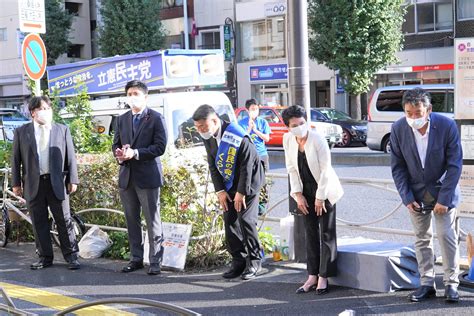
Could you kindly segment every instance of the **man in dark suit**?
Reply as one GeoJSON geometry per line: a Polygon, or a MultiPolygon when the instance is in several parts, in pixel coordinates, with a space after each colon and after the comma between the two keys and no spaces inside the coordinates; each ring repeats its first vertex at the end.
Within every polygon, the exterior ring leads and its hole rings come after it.
{"type": "Polygon", "coordinates": [[[62,253],[68,264],[68,269],[79,269],[80,265],[77,259],[78,248],[71,218],[68,194],[76,192],[78,181],[77,167],[73,142],[68,127],[52,122],[52,112],[50,100],[45,96],[31,98],[28,108],[34,121],[16,129],[14,135],[12,163],[12,178],[13,192],[18,196],[24,196],[27,202],[27,206],[31,216],[36,243],[40,258],[38,262],[34,263],[29,267],[34,270],[49,267],[53,262],[53,251],[50,234],[50,226],[48,216],[48,207],[50,208],[57,226],[62,253]]]}
{"type": "Polygon", "coordinates": [[[393,178],[403,203],[407,206],[416,236],[415,248],[419,271],[421,276],[421,287],[409,296],[410,301],[418,302],[436,296],[433,245],[432,212],[434,213],[443,261],[445,291],[444,296],[447,302],[456,302],[460,299],[457,290],[459,282],[459,255],[458,234],[455,227],[456,219],[456,208],[459,203],[460,195],[459,181],[462,168],[462,150],[457,126],[452,119],[431,112],[432,108],[430,95],[421,88],[406,91],[403,97],[403,104],[405,116],[393,124],[391,134],[391,165],[393,178]]]}
{"type": "Polygon", "coordinates": [[[164,154],[167,142],[167,133],[163,116],[159,113],[147,107],[148,87],[142,82],[134,80],[127,83],[125,89],[127,96],[127,102],[131,110],[118,117],[114,135],[113,152],[120,165],[119,180],[120,195],[124,207],[128,231],[128,236],[131,252],[131,259],[128,265],[122,269],[122,272],[130,272],[143,268],[143,257],[142,228],[140,215],[142,209],[147,224],[148,238],[150,246],[149,260],[150,266],[147,274],[156,275],[161,273],[160,265],[162,260],[163,250],[162,242],[163,238],[162,225],[160,215],[160,188],[163,182],[161,161],[159,157],[164,154]]]}
{"type": "Polygon", "coordinates": [[[255,278],[261,268],[260,244],[256,227],[258,215],[259,193],[264,180],[264,168],[254,145],[249,136],[238,124],[222,121],[210,105],[201,105],[193,115],[194,124],[203,139],[207,154],[208,162],[214,187],[217,193],[219,202],[223,210],[227,248],[232,256],[232,264],[230,270],[223,274],[223,278],[235,278],[240,276],[245,280],[255,278]]]}

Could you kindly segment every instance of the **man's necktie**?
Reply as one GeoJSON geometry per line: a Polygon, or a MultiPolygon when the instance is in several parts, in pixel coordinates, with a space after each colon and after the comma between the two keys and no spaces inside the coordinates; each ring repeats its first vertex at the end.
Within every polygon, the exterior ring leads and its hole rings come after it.
{"type": "Polygon", "coordinates": [[[137,114],[133,116],[133,136],[135,136],[137,132],[139,124],[140,116],[141,115],[137,114]]]}
{"type": "Polygon", "coordinates": [[[40,170],[40,174],[45,174],[49,173],[49,145],[48,147],[49,140],[47,136],[46,126],[42,125],[40,125],[40,129],[39,150],[39,154],[40,170]]]}

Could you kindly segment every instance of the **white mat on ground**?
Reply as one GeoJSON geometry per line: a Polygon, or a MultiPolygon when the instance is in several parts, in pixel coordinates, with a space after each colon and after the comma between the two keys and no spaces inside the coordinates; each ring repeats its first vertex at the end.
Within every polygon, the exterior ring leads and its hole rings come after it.
{"type": "Polygon", "coordinates": [[[338,239],[338,277],[330,278],[329,283],[331,284],[360,289],[381,292],[389,292],[407,289],[413,289],[419,287],[420,283],[415,252],[412,246],[385,241],[376,240],[359,237],[344,237],[338,239]]]}

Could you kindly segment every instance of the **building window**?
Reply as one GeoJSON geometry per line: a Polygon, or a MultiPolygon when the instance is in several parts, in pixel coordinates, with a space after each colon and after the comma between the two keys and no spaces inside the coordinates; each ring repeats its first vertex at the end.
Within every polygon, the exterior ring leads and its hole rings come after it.
{"type": "Polygon", "coordinates": [[[183,6],[183,0],[163,0],[162,3],[162,8],[171,8],[176,7],[183,6]]]}
{"type": "Polygon", "coordinates": [[[219,31],[205,32],[201,31],[200,33],[201,37],[201,44],[198,48],[205,49],[221,49],[220,37],[220,33],[219,31]]]}
{"type": "Polygon", "coordinates": [[[242,57],[243,61],[257,60],[261,59],[284,58],[286,55],[286,39],[285,41],[286,27],[285,18],[282,16],[278,16],[259,21],[245,22],[241,24],[241,35],[242,57]]]}
{"type": "Polygon", "coordinates": [[[470,0],[457,0],[458,2],[457,8],[458,10],[458,18],[459,20],[466,19],[474,19],[474,1],[470,0]]]}
{"type": "Polygon", "coordinates": [[[402,29],[405,34],[416,33],[421,33],[441,31],[450,31],[453,27],[453,17],[452,0],[437,0],[433,1],[421,0],[414,0],[410,1],[407,1],[407,12],[405,16],[405,21],[402,27],[402,29]]]}
{"type": "Polygon", "coordinates": [[[0,41],[7,41],[7,28],[0,28],[0,41]]]}
{"type": "Polygon", "coordinates": [[[70,14],[74,16],[79,16],[79,13],[81,5],[80,3],[68,2],[66,2],[65,5],[65,10],[70,14]]]}
{"type": "Polygon", "coordinates": [[[81,52],[83,45],[80,45],[77,44],[69,46],[67,54],[67,57],[72,58],[81,58],[81,52]]]}

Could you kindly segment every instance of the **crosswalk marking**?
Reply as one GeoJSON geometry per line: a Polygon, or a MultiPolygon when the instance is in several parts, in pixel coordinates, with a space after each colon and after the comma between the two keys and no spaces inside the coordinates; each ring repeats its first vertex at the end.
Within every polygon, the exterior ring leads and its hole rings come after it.
{"type": "MultiPolygon", "coordinates": [[[[57,310],[61,310],[79,304],[87,301],[76,298],[70,297],[56,293],[40,289],[33,288],[1,282],[0,281],[0,286],[4,289],[8,296],[25,301],[57,310]]],[[[94,315],[135,315],[135,314],[123,311],[107,306],[93,306],[75,312],[76,315],[87,315],[85,316],[94,315]]]]}

